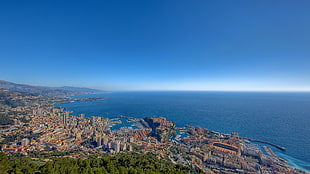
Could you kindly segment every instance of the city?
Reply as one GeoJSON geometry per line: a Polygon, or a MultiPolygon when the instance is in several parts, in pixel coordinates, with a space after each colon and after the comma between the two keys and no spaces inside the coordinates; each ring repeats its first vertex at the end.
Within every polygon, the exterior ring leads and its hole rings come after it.
{"type": "MultiPolygon", "coordinates": [[[[20,154],[26,156],[30,156],[34,153],[52,154],[56,152],[66,152],[65,156],[73,159],[86,158],[91,154],[109,154],[128,153],[132,152],[144,154],[150,153],[155,155],[158,159],[170,161],[175,164],[179,164],[193,168],[199,169],[206,173],[304,173],[303,171],[290,167],[286,161],[276,156],[272,149],[266,144],[262,149],[255,143],[245,138],[239,137],[238,133],[224,134],[212,131],[199,127],[194,127],[189,125],[185,127],[178,127],[171,121],[167,120],[163,117],[155,118],[148,117],[141,119],[123,116],[117,118],[111,119],[99,116],[86,117],[82,114],[76,116],[62,107],[55,107],[55,98],[52,98],[40,95],[27,95],[16,92],[10,92],[9,90],[1,89],[1,94],[6,94],[9,99],[4,101],[20,102],[14,106],[12,105],[2,104],[0,113],[8,115],[14,122],[10,125],[2,126],[1,130],[1,151],[8,155],[15,154],[20,154]]],[[[56,102],[79,102],[80,100],[66,97],[64,98],[58,98],[56,102]]],[[[52,160],[48,158],[40,159],[46,161],[52,160]]]]}

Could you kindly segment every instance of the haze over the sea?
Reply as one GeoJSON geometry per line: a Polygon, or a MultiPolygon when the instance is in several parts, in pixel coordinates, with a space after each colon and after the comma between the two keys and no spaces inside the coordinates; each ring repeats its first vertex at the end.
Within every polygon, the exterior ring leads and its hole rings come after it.
{"type": "Polygon", "coordinates": [[[310,91],[310,51],[309,47],[310,43],[310,1],[306,0],[293,1],[289,0],[279,1],[275,0],[251,1],[243,0],[225,1],[177,1],[173,0],[145,1],[141,0],[125,1],[61,1],[57,0],[37,1],[23,1],[14,0],[0,2],[0,19],[1,23],[0,32],[0,56],[1,62],[0,79],[20,83],[45,86],[75,86],[97,88],[111,91],[120,90],[208,90],[241,91],[310,91]]]}

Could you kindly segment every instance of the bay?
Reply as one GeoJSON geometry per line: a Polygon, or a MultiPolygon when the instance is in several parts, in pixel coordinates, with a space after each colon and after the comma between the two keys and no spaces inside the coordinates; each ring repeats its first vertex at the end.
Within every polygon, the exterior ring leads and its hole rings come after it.
{"type": "Polygon", "coordinates": [[[106,97],[107,100],[92,101],[60,104],[56,105],[64,107],[68,110],[74,111],[73,115],[77,115],[82,113],[88,116],[101,116],[111,118],[118,117],[122,115],[140,118],[147,117],[158,117],[162,116],[174,122],[180,127],[187,125],[198,126],[211,130],[224,133],[238,132],[240,136],[252,138],[271,142],[287,148],[286,152],[274,149],[279,156],[289,161],[293,166],[310,172],[310,93],[301,93],[297,92],[293,93],[283,92],[209,92],[179,91],[175,92],[167,91],[154,91],[152,92],[118,92],[80,96],[81,98],[92,97],[106,97]]]}

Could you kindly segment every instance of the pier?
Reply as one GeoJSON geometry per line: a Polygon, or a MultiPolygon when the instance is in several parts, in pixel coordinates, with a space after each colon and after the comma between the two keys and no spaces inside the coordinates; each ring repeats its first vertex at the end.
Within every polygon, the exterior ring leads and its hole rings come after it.
{"type": "Polygon", "coordinates": [[[270,142],[259,140],[254,139],[250,138],[246,138],[244,137],[242,138],[250,141],[257,142],[258,142],[270,145],[279,149],[283,151],[287,150],[286,149],[286,148],[272,143],[270,142]]]}

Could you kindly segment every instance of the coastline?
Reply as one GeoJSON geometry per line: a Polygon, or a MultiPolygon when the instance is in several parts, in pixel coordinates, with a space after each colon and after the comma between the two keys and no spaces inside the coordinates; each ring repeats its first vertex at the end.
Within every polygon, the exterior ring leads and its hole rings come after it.
{"type": "MultiPolygon", "coordinates": [[[[302,167],[295,163],[294,163],[290,160],[288,160],[284,157],[279,156],[277,152],[276,154],[269,146],[263,146],[264,150],[266,151],[268,155],[275,159],[280,161],[282,164],[280,165],[286,165],[292,168],[294,168],[305,172],[309,172],[310,171],[302,167]]],[[[142,120],[138,118],[121,115],[118,117],[112,118],[108,118],[112,121],[110,126],[108,127],[114,127],[119,124],[123,124],[123,122],[119,120],[123,118],[129,120],[128,123],[135,122],[140,120],[142,120]]],[[[238,137],[238,139],[243,140],[247,140],[251,142],[257,142],[272,146],[282,151],[284,151],[287,149],[286,148],[272,143],[267,141],[259,140],[251,138],[243,137],[238,137]]],[[[217,135],[221,137],[229,137],[232,135],[214,131],[209,131],[212,133],[217,135]]],[[[184,127],[176,127],[177,130],[182,129],[182,130],[186,127],[186,128],[190,128],[194,126],[188,125],[187,125],[184,127]]],[[[178,136],[174,136],[175,140],[177,141],[181,141],[180,137],[183,135],[176,135],[178,136]]],[[[93,101],[94,99],[94,98],[90,98],[82,101],[93,101]]],[[[104,118],[106,117],[100,116],[91,116],[94,117],[104,118]]],[[[69,111],[67,110],[66,112],[72,113],[74,111],[69,111]]],[[[101,99],[97,98],[94,100],[99,100],[101,99]]],[[[122,126],[118,126],[119,129],[122,126]]],[[[114,131],[118,129],[113,129],[114,131]]],[[[202,128],[200,129],[204,129],[206,128],[202,128]]],[[[166,118],[163,119],[166,120],[166,118]]],[[[68,102],[71,103],[73,102],[68,102]]],[[[63,103],[58,103],[61,104],[63,103]]],[[[159,117],[162,118],[164,117],[159,117]]]]}
{"type": "MultiPolygon", "coordinates": [[[[139,112],[135,112],[136,108],[132,109],[128,110],[130,114],[129,115],[121,110],[117,111],[113,110],[114,104],[116,104],[121,100],[122,100],[117,106],[118,109],[120,105],[123,109],[123,107],[131,106],[134,104],[138,106],[140,106],[136,101],[136,99],[134,100],[129,100],[131,96],[135,96],[136,97],[138,95],[130,95],[134,93],[134,92],[130,93],[126,93],[127,98],[122,97],[117,93],[110,96],[110,94],[106,96],[110,98],[117,96],[117,98],[113,98],[113,103],[109,102],[108,102],[104,105],[108,105],[106,110],[103,114],[101,110],[97,111],[96,108],[93,108],[93,104],[88,104],[86,108],[92,107],[93,109],[92,114],[96,112],[96,115],[102,115],[102,114],[109,118],[114,118],[118,115],[127,115],[133,117],[139,117],[137,118],[143,117],[148,115],[146,112],[146,114],[139,112]],[[131,104],[127,104],[124,106],[123,102],[129,103],[134,102],[131,104]],[[138,114],[133,114],[133,113],[137,113],[138,114]],[[118,101],[114,101],[117,99],[118,101]]],[[[288,155],[287,156],[288,152],[290,154],[292,149],[288,147],[287,152],[280,151],[282,150],[276,151],[274,152],[279,156],[281,156],[277,154],[282,154],[283,158],[288,161],[291,165],[292,166],[306,171],[308,172],[310,171],[305,168],[302,167],[304,166],[308,166],[309,162],[296,159],[294,156],[288,155]],[[294,158],[293,162],[291,162],[290,158],[294,158]]],[[[77,113],[81,112],[85,112],[86,115],[90,116],[88,113],[87,109],[86,110],[82,108],[79,104],[78,108],[72,107],[70,103],[67,108],[70,110],[72,108],[77,113]]],[[[166,93],[160,95],[161,100],[165,100],[166,99],[161,96],[164,95],[168,94],[168,92],[164,92],[166,93]]],[[[154,97],[154,95],[158,96],[158,91],[155,95],[150,92],[150,96],[154,97]]],[[[182,127],[185,123],[179,124],[181,122],[179,121],[176,122],[182,127]]],[[[154,116],[154,112],[152,113],[152,111],[147,111],[152,114],[150,116],[154,116]]],[[[194,125],[191,123],[197,124],[196,122],[191,121],[190,125],[194,125]]],[[[171,121],[174,117],[169,116],[171,121]]],[[[140,97],[142,93],[138,93],[139,98],[140,97]]],[[[269,93],[266,93],[265,96],[269,96],[269,93]]],[[[211,96],[216,96],[213,92],[211,96]]],[[[222,132],[221,130],[217,129],[217,131],[222,132]]],[[[104,106],[100,106],[103,107],[102,109],[106,107],[104,106]]],[[[270,94],[271,97],[274,94],[270,94]]],[[[224,130],[223,132],[228,132],[224,130]]],[[[247,96],[248,94],[247,95],[243,95],[243,96],[247,96]]],[[[208,126],[203,126],[206,127],[210,127],[208,126]]],[[[288,95],[292,95],[294,94],[290,94],[288,95]]],[[[165,114],[161,114],[159,115],[163,115],[165,114]]],[[[284,97],[286,94],[285,92],[284,97]]],[[[222,94],[219,95],[223,96],[222,94]]],[[[285,145],[284,143],[281,144],[285,145]]],[[[235,92],[234,95],[236,95],[235,92]]],[[[278,93],[277,96],[279,96],[278,93]]],[[[232,97],[232,95],[229,96],[232,97]]],[[[124,93],[123,91],[122,94],[124,93]]],[[[257,137],[260,138],[262,137],[257,137]]]]}
{"type": "Polygon", "coordinates": [[[61,104],[70,103],[81,102],[94,101],[101,100],[105,100],[108,98],[101,97],[85,98],[73,98],[69,97],[71,98],[67,97],[69,98],[62,98],[57,101],[53,101],[53,105],[56,104],[61,104]]]}
{"type": "MultiPolygon", "coordinates": [[[[81,108],[86,107],[91,110],[93,110],[92,104],[101,103],[103,107],[109,102],[87,102],[89,101],[107,99],[104,97],[71,99],[69,98],[43,98],[39,96],[28,96],[33,100],[32,104],[9,109],[15,112],[22,111],[19,120],[15,120],[13,125],[3,131],[3,145],[0,150],[8,155],[21,154],[26,156],[39,152],[50,153],[56,152],[71,154],[71,158],[79,158],[72,155],[77,154],[87,158],[88,156],[85,152],[93,154],[103,153],[110,154],[133,152],[138,153],[150,153],[156,155],[157,158],[169,160],[173,163],[201,170],[206,173],[215,172],[239,173],[272,171],[277,172],[290,172],[296,174],[304,172],[288,165],[286,161],[276,156],[271,148],[264,146],[266,153],[256,145],[241,136],[235,132],[228,134],[208,130],[200,126],[194,126],[188,121],[189,125],[185,127],[177,127],[176,123],[170,119],[165,117],[155,117],[139,115],[139,112],[133,112],[135,116],[124,114],[116,118],[106,117],[105,114],[99,113],[94,116],[90,115],[86,112],[72,114],[74,109],[65,106],[75,105],[81,108]],[[54,101],[63,102],[67,102],[61,104],[53,105],[54,101]],[[21,137],[11,138],[11,135],[24,135],[21,137]],[[81,101],[78,105],[77,101],[81,101]]],[[[117,112],[121,111],[118,104],[117,112]]],[[[153,104],[151,108],[158,109],[153,104]]],[[[255,140],[262,143],[265,141],[255,140]]],[[[126,104],[131,103],[126,100],[126,104]]],[[[270,145],[273,143],[265,142],[270,145]]],[[[104,107],[102,111],[106,111],[104,107]]]]}

